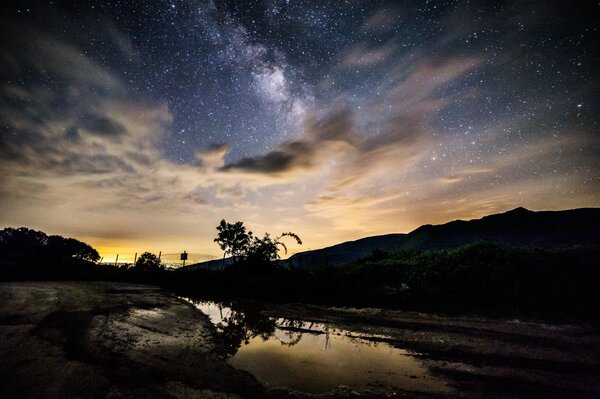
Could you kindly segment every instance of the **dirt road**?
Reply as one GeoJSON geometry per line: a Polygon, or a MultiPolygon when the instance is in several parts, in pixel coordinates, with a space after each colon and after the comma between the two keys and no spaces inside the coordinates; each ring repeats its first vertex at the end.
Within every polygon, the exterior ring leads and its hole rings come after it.
{"type": "MultiPolygon", "coordinates": [[[[151,286],[107,282],[0,282],[0,398],[235,398],[348,398],[385,397],[428,398],[441,396],[414,392],[358,393],[342,389],[315,396],[280,389],[265,389],[250,373],[234,368],[222,358],[215,328],[206,315],[171,293],[151,286]]],[[[546,397],[599,398],[600,393],[600,334],[597,329],[584,325],[568,326],[510,320],[479,319],[416,314],[377,309],[328,308],[315,306],[262,304],[261,313],[267,317],[320,322],[372,340],[380,339],[393,346],[408,350],[430,370],[452,383],[454,392],[446,397],[475,398],[529,398],[546,397]]]]}
{"type": "Polygon", "coordinates": [[[247,396],[261,396],[262,388],[250,374],[234,369],[216,355],[209,319],[192,306],[155,287],[104,282],[21,282],[0,284],[0,397],[83,397],[139,398],[166,397],[236,398],[240,394],[247,396]]]}

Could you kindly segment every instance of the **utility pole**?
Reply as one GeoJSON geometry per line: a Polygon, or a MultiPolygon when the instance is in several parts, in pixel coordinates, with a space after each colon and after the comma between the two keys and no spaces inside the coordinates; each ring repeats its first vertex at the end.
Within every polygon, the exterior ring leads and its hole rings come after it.
{"type": "Polygon", "coordinates": [[[137,253],[136,251],[134,258],[133,266],[135,266],[137,259],[137,253]]]}
{"type": "Polygon", "coordinates": [[[119,254],[117,254],[116,257],[115,263],[115,267],[118,266],[118,262],[119,254]]]}

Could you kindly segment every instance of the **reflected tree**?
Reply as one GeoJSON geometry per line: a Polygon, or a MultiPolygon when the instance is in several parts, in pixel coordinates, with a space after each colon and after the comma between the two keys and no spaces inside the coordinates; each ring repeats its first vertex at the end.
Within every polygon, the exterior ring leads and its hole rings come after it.
{"type": "Polygon", "coordinates": [[[217,338],[221,345],[225,356],[228,357],[235,355],[241,346],[249,343],[251,339],[259,337],[263,340],[266,340],[273,336],[276,330],[276,324],[274,318],[263,315],[259,310],[247,308],[243,309],[236,305],[229,304],[230,312],[223,316],[221,321],[215,325],[217,333],[217,338]]]}
{"type": "MultiPolygon", "coordinates": [[[[240,304],[226,303],[224,307],[221,303],[218,305],[220,313],[220,321],[214,324],[216,332],[216,339],[219,345],[221,354],[228,358],[234,356],[242,345],[248,345],[253,338],[259,338],[264,341],[274,338],[280,341],[282,345],[289,346],[293,346],[300,342],[303,334],[304,322],[297,320],[278,319],[263,314],[260,309],[255,307],[241,306],[240,304]],[[228,308],[228,311],[223,312],[222,308],[228,308]],[[283,333],[283,339],[281,334],[277,334],[278,331],[283,333]]],[[[200,304],[202,301],[192,301],[196,304],[200,304]]]]}
{"type": "Polygon", "coordinates": [[[291,347],[297,344],[301,341],[303,334],[301,330],[305,328],[305,324],[302,320],[283,319],[278,327],[283,330],[284,340],[279,337],[277,337],[282,345],[291,347]]]}

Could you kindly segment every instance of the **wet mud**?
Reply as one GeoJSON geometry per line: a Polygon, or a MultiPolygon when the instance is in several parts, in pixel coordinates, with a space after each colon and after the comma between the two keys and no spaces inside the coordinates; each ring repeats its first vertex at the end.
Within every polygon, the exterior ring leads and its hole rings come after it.
{"type": "Polygon", "coordinates": [[[0,284],[0,397],[20,398],[263,398],[358,398],[393,397],[416,398],[600,398],[600,332],[589,325],[557,325],[528,321],[445,316],[376,309],[329,308],[305,305],[245,304],[266,318],[295,320],[299,322],[280,326],[285,332],[314,335],[323,334],[308,325],[318,323],[343,332],[347,338],[378,342],[406,351],[434,376],[448,382],[449,392],[428,393],[375,387],[358,391],[344,386],[322,393],[305,393],[286,388],[272,388],[260,383],[254,375],[229,363],[227,357],[233,354],[219,337],[219,332],[208,316],[172,293],[150,286],[105,282],[16,282],[0,284]]]}

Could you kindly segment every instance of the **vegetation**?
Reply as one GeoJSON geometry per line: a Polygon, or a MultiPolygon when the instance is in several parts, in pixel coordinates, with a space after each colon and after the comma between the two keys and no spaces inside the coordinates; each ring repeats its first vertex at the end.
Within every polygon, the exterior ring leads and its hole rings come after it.
{"type": "Polygon", "coordinates": [[[100,257],[97,251],[89,245],[75,239],[53,235],[49,236],[42,232],[23,227],[18,228],[6,228],[0,231],[0,263],[4,268],[19,267],[33,271],[66,269],[98,261],[100,257]]]}
{"type": "Polygon", "coordinates": [[[224,251],[224,258],[228,255],[232,257],[235,263],[242,259],[247,255],[249,248],[252,243],[254,237],[252,231],[246,231],[246,227],[239,221],[235,223],[228,223],[223,219],[217,227],[218,234],[214,241],[219,244],[220,248],[224,251]]]}
{"type": "Polygon", "coordinates": [[[280,239],[290,237],[301,243],[294,233],[285,233],[273,239],[267,234],[262,238],[255,237],[239,222],[233,224],[222,221],[218,228],[217,241],[226,254],[234,256],[236,264],[222,271],[169,271],[162,268],[156,256],[150,253],[142,254],[133,268],[128,269],[93,264],[98,258],[98,253],[86,244],[73,239],[51,236],[29,229],[5,229],[0,232],[0,279],[98,279],[155,284],[189,296],[223,299],[244,298],[348,306],[375,306],[443,312],[490,314],[514,317],[534,317],[600,321],[596,306],[600,299],[600,246],[574,246],[557,249],[542,249],[531,247],[519,247],[483,242],[447,249],[389,253],[379,250],[356,262],[337,267],[299,268],[288,262],[278,260],[279,249],[287,249],[280,239]]]}
{"type": "Polygon", "coordinates": [[[247,267],[252,266],[261,266],[268,265],[279,258],[279,248],[282,247],[287,255],[287,246],[281,240],[285,237],[292,237],[298,244],[302,244],[301,239],[295,234],[291,232],[285,232],[273,239],[267,232],[262,239],[254,236],[251,231],[247,231],[242,222],[229,223],[222,219],[220,223],[217,227],[218,234],[214,241],[218,243],[220,247],[224,252],[224,256],[229,255],[233,258],[233,262],[236,266],[242,264],[247,267]]]}
{"type": "Polygon", "coordinates": [[[185,281],[175,278],[165,283],[170,288],[190,294],[203,295],[223,300],[234,298],[251,298],[275,301],[300,302],[341,306],[374,306],[451,313],[469,313],[517,317],[536,317],[552,319],[600,319],[595,305],[600,301],[600,247],[576,247],[553,250],[505,246],[491,243],[477,243],[450,250],[437,250],[389,254],[379,251],[355,263],[337,267],[324,267],[316,269],[302,269],[285,266],[263,271],[240,268],[231,268],[225,272],[202,271],[173,273],[174,278],[177,274],[185,274],[185,281]]]}
{"type": "Polygon", "coordinates": [[[159,257],[149,252],[143,252],[140,256],[136,261],[134,266],[135,270],[146,272],[154,272],[164,270],[164,266],[162,266],[159,257]]]}

